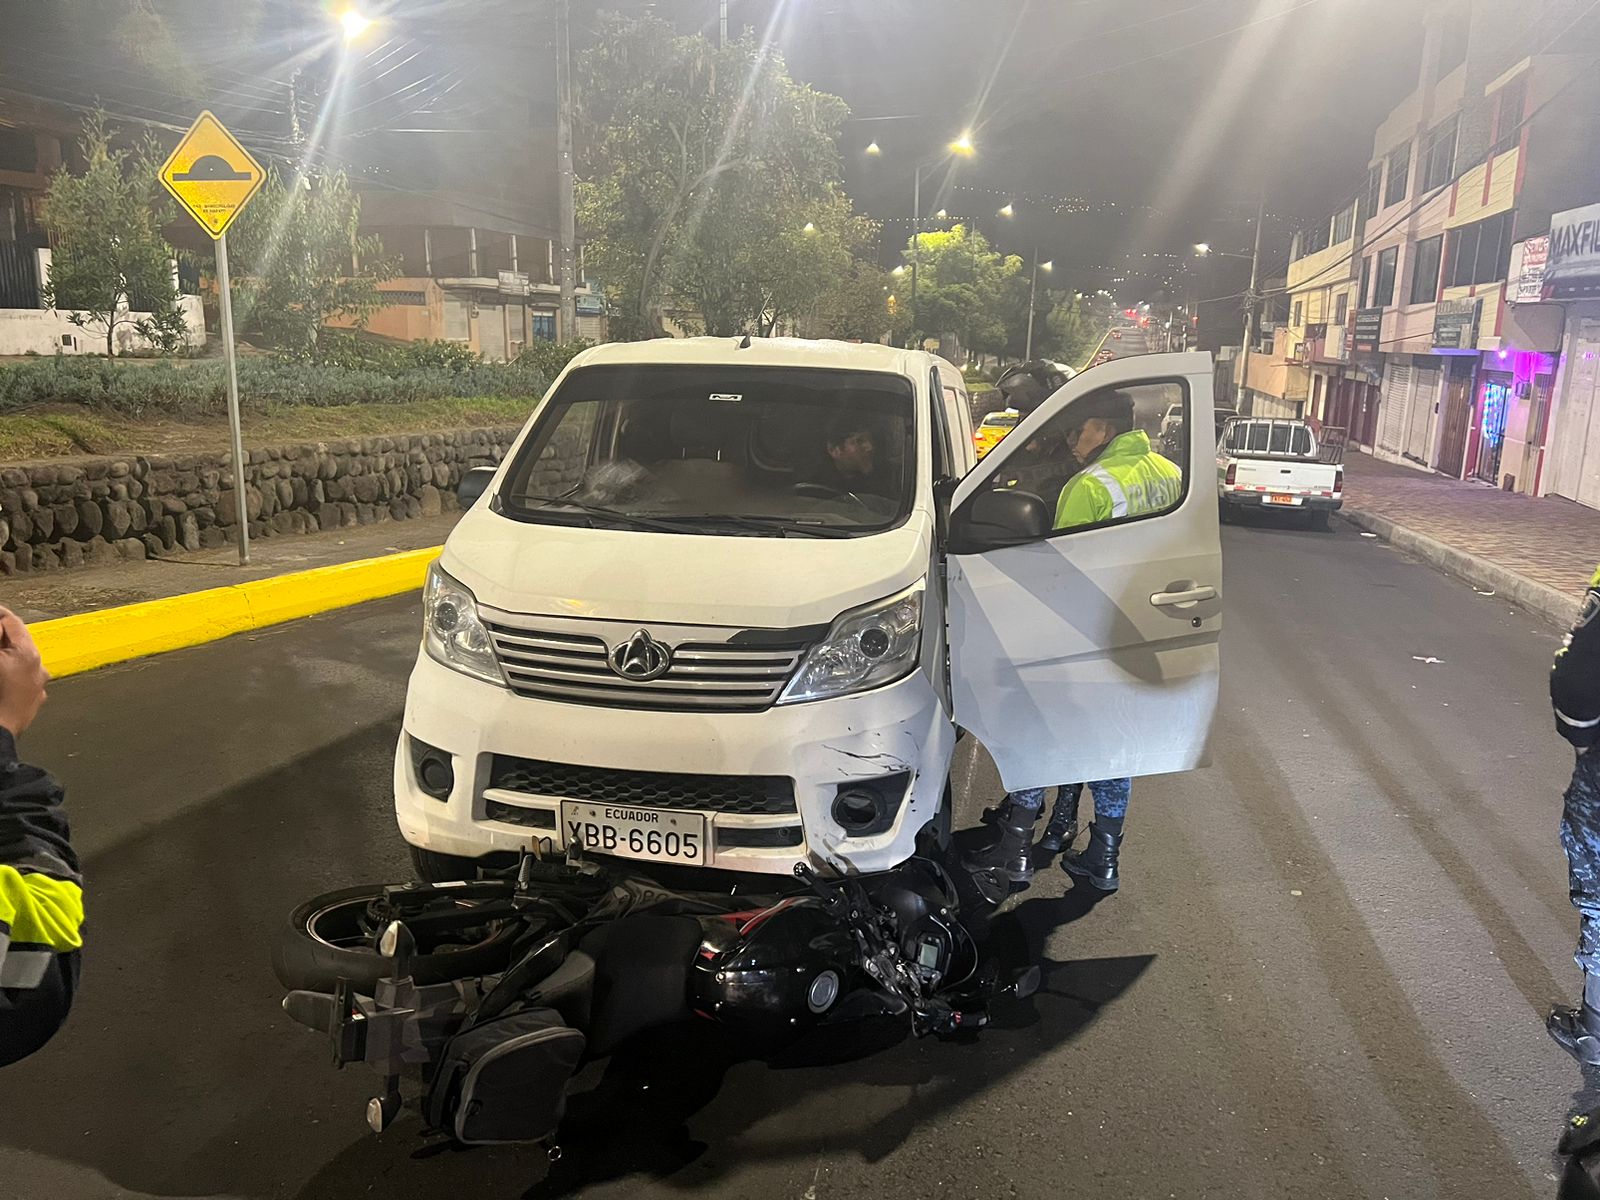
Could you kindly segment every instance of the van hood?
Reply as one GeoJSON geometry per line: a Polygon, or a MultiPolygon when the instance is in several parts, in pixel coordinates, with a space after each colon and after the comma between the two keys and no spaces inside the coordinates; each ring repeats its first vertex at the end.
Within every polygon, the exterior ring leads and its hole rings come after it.
{"type": "Polygon", "coordinates": [[[447,540],[439,563],[486,607],[509,613],[663,623],[782,629],[830,623],[843,611],[888,597],[924,577],[931,554],[931,519],[920,506],[900,528],[861,537],[835,538],[704,535],[604,529],[516,521],[477,506],[463,517],[447,540]]]}

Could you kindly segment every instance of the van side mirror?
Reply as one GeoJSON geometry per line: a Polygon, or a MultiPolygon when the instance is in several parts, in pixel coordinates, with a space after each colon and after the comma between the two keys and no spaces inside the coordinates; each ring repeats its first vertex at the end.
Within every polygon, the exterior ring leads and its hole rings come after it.
{"type": "Polygon", "coordinates": [[[472,468],[462,476],[457,489],[457,496],[460,508],[464,511],[470,508],[482,495],[496,474],[496,468],[490,467],[472,468]]]}
{"type": "Polygon", "coordinates": [[[937,479],[933,486],[933,494],[937,543],[942,546],[946,543],[949,531],[950,505],[959,482],[956,477],[946,475],[937,479]]]}
{"type": "Polygon", "coordinates": [[[952,516],[950,527],[950,551],[957,553],[971,553],[1003,546],[1038,540],[1050,533],[1053,515],[1043,500],[1033,493],[1012,488],[980,491],[958,512],[952,516]]]}

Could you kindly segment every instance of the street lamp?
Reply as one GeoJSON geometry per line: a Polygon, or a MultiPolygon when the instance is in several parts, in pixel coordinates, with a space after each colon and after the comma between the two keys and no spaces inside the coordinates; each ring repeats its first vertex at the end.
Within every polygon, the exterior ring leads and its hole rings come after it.
{"type": "Polygon", "coordinates": [[[876,157],[881,156],[882,150],[877,142],[873,141],[865,148],[864,153],[869,156],[876,157]]]}
{"type": "Polygon", "coordinates": [[[998,210],[998,215],[1007,218],[1012,218],[1015,214],[1014,204],[1008,203],[998,210]]]}
{"type": "Polygon", "coordinates": [[[1209,254],[1212,250],[1208,242],[1199,242],[1194,245],[1194,250],[1197,255],[1203,257],[1209,254]]]}
{"type": "Polygon", "coordinates": [[[340,14],[338,19],[342,28],[344,40],[348,43],[361,39],[370,29],[373,24],[373,20],[353,7],[345,10],[340,14]]]}
{"type": "Polygon", "coordinates": [[[947,209],[941,208],[934,213],[935,218],[942,221],[948,219],[949,215],[947,209]]]}
{"type": "Polygon", "coordinates": [[[814,222],[810,222],[808,221],[803,228],[802,232],[808,235],[815,234],[817,231],[814,222]]]}
{"type": "Polygon", "coordinates": [[[1038,262],[1036,247],[1034,257],[1035,262],[1031,277],[1024,361],[1032,360],[1032,352],[1035,316],[1035,309],[1038,274],[1041,270],[1047,273],[1053,269],[1053,261],[1038,262]]]}
{"type": "MultiPolygon", "coordinates": [[[[970,130],[964,130],[958,138],[948,144],[946,155],[932,162],[920,164],[914,170],[912,259],[911,274],[911,321],[913,333],[917,330],[918,308],[918,270],[920,258],[920,240],[921,218],[920,193],[923,171],[938,165],[950,156],[972,157],[976,150],[970,130]]],[[[944,210],[940,209],[940,220],[944,215],[944,210]]]]}

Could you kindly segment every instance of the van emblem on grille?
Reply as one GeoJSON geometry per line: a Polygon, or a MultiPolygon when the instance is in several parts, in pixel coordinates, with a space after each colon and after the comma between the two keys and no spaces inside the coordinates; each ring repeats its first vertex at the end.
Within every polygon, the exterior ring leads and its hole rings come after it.
{"type": "Polygon", "coordinates": [[[654,639],[647,631],[640,629],[629,638],[611,649],[608,656],[609,666],[615,674],[630,681],[643,682],[656,679],[666,673],[670,664],[670,648],[654,639]]]}

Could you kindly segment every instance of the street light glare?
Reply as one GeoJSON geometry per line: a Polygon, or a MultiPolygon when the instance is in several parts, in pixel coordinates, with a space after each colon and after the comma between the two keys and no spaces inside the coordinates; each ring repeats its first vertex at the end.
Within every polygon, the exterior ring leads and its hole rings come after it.
{"type": "Polygon", "coordinates": [[[816,232],[816,227],[814,223],[808,221],[803,228],[803,232],[807,234],[812,234],[816,232]]]}
{"type": "Polygon", "coordinates": [[[897,276],[904,276],[906,269],[904,265],[901,265],[894,268],[891,272],[892,275],[897,276]]]}
{"type": "Polygon", "coordinates": [[[1040,264],[1040,270],[1047,272],[1053,271],[1053,260],[1048,260],[1040,264]]]}
{"type": "Polygon", "coordinates": [[[1204,256],[1210,253],[1211,247],[1209,243],[1205,242],[1201,242],[1194,245],[1195,252],[1200,256],[1204,256]]]}
{"type": "Polygon", "coordinates": [[[952,153],[964,156],[972,156],[975,152],[975,148],[970,131],[965,131],[956,139],[950,143],[949,148],[952,153]]]}
{"type": "Polygon", "coordinates": [[[936,212],[935,217],[941,220],[947,219],[949,214],[946,209],[941,208],[936,212]]]}
{"type": "Polygon", "coordinates": [[[870,156],[878,156],[882,154],[881,148],[877,142],[873,140],[865,149],[864,153],[870,156]]]}
{"type": "Polygon", "coordinates": [[[364,36],[373,23],[372,19],[352,7],[342,12],[338,19],[343,31],[343,35],[346,41],[355,41],[364,36]]]}
{"type": "Polygon", "coordinates": [[[998,215],[1008,218],[1014,216],[1015,211],[1012,203],[1008,203],[998,210],[998,215]]]}

